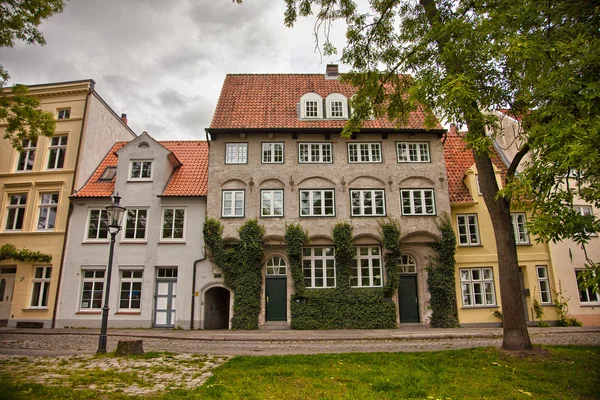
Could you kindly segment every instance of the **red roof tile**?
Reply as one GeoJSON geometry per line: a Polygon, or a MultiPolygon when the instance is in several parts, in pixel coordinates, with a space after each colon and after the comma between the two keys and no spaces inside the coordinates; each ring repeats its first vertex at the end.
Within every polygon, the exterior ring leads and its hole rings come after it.
{"type": "MultiPolygon", "coordinates": [[[[444,146],[444,154],[445,158],[449,189],[450,203],[466,203],[475,202],[468,189],[464,181],[465,172],[470,169],[475,162],[472,150],[467,148],[465,143],[459,134],[452,132],[448,132],[445,139],[444,146]]],[[[492,162],[497,168],[501,170],[502,177],[506,177],[507,167],[495,150],[493,150],[492,162]]]]}
{"type": "MultiPolygon", "coordinates": [[[[182,166],[175,169],[162,195],[167,196],[207,196],[208,168],[208,142],[204,141],[159,141],[160,144],[173,153],[182,166]]],[[[127,142],[117,142],[109,152],[84,187],[72,196],[75,197],[109,197],[114,193],[115,177],[109,182],[103,182],[98,180],[106,168],[112,166],[117,166],[117,157],[116,152],[127,144],[127,142]]]]}
{"type": "MultiPolygon", "coordinates": [[[[304,94],[312,92],[317,93],[324,99],[331,93],[339,93],[349,98],[356,92],[356,88],[347,83],[343,83],[336,79],[325,79],[324,74],[228,74],[225,79],[220,96],[210,128],[325,128],[343,128],[347,120],[300,120],[298,116],[297,105],[304,94]]],[[[420,107],[410,114],[407,125],[402,128],[415,129],[425,129],[425,114],[420,107]]],[[[384,118],[373,120],[364,121],[364,128],[383,128],[392,129],[396,128],[395,123],[384,118]]]]}

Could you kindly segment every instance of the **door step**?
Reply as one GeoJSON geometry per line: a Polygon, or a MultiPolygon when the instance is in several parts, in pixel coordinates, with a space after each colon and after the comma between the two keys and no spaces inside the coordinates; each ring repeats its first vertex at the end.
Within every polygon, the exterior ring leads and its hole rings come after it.
{"type": "Polygon", "coordinates": [[[263,330],[289,330],[291,329],[289,323],[285,321],[268,321],[263,325],[262,325],[260,329],[263,330]]]}

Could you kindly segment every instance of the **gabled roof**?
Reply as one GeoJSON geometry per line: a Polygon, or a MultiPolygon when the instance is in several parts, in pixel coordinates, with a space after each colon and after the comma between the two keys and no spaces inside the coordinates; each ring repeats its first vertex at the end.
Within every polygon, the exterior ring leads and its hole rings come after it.
{"type": "MultiPolygon", "coordinates": [[[[444,153],[448,180],[450,203],[472,203],[474,200],[470,193],[468,188],[464,182],[465,173],[473,166],[475,162],[472,150],[466,148],[466,145],[461,136],[465,132],[458,134],[452,131],[447,133],[444,144],[444,153]]],[[[495,167],[500,170],[503,178],[506,176],[507,168],[494,148],[492,155],[492,161],[495,167]]]]}
{"type": "MultiPolygon", "coordinates": [[[[163,146],[182,164],[175,169],[166,187],[161,196],[207,196],[208,168],[208,142],[204,141],[157,141],[163,146]]],[[[118,159],[116,152],[125,146],[128,142],[117,142],[109,152],[86,184],[72,196],[77,198],[86,197],[110,197],[114,191],[116,176],[110,181],[98,181],[107,167],[116,167],[118,159]]]]}
{"type": "MultiPolygon", "coordinates": [[[[212,129],[265,129],[286,128],[290,129],[299,128],[343,128],[347,120],[342,119],[326,119],[302,120],[298,118],[298,104],[302,96],[307,93],[318,93],[324,100],[330,93],[340,93],[349,99],[356,91],[354,87],[337,79],[325,79],[324,74],[228,74],[225,79],[212,122],[208,131],[212,129]]],[[[407,125],[401,128],[410,129],[425,129],[425,117],[424,110],[420,107],[410,114],[407,125]]],[[[397,125],[385,118],[380,119],[364,121],[364,129],[375,128],[395,129],[397,125]]]]}

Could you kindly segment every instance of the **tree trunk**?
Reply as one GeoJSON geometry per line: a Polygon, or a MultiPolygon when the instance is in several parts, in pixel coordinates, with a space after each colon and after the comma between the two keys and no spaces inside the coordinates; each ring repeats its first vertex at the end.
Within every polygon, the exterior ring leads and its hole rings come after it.
{"type": "Polygon", "coordinates": [[[491,160],[488,154],[479,154],[473,150],[476,165],[479,176],[480,187],[491,219],[495,235],[497,251],[500,289],[503,319],[503,338],[502,349],[509,350],[530,350],[532,347],[526,324],[520,277],[521,273],[518,262],[517,253],[510,213],[510,202],[503,198],[495,199],[499,189],[491,160]]]}

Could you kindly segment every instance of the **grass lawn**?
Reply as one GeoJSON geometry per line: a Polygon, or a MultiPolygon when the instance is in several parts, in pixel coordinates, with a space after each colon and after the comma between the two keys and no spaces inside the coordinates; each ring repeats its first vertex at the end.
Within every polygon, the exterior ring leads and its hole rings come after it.
{"type": "MultiPolygon", "coordinates": [[[[494,348],[486,348],[451,351],[415,353],[373,353],[297,356],[235,357],[213,371],[214,375],[201,387],[193,389],[180,389],[147,398],[167,400],[176,399],[370,399],[544,399],[600,399],[600,347],[565,347],[540,347],[534,356],[528,357],[507,356],[494,348]]],[[[26,383],[2,374],[0,365],[0,399],[105,399],[136,398],[118,394],[26,383]]]]}

